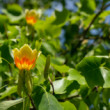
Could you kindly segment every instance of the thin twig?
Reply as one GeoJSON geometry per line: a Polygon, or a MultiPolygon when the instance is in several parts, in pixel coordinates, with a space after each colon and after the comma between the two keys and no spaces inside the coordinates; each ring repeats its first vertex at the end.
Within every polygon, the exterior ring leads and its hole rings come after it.
{"type": "Polygon", "coordinates": [[[92,93],[94,91],[98,92],[98,86],[96,86],[92,89],[92,93]]]}
{"type": "Polygon", "coordinates": [[[27,94],[30,100],[33,107],[33,110],[37,110],[34,103],[32,98],[30,94],[27,92],[27,94]]]}
{"type": "Polygon", "coordinates": [[[48,79],[52,87],[53,92],[53,96],[55,94],[54,90],[54,86],[52,80],[51,81],[50,76],[48,79]]]}
{"type": "Polygon", "coordinates": [[[27,91],[26,87],[24,85],[25,91],[25,92],[29,98],[33,107],[33,110],[37,110],[33,101],[32,97],[31,96],[27,91]]]}

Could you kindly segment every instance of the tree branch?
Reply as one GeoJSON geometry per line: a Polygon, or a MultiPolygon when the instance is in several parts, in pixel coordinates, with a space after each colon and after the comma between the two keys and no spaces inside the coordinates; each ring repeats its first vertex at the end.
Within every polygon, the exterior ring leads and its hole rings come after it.
{"type": "Polygon", "coordinates": [[[83,36],[85,36],[89,30],[91,26],[95,21],[98,16],[108,7],[110,6],[110,4],[106,4],[108,5],[102,6],[102,8],[100,10],[94,17],[88,26],[83,33],[83,36]]]}

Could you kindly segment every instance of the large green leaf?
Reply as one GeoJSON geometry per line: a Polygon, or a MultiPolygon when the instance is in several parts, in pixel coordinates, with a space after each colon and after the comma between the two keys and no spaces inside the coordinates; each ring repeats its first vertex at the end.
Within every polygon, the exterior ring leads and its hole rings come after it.
{"type": "Polygon", "coordinates": [[[22,101],[24,100],[21,99],[17,99],[19,100],[13,100],[0,102],[0,110],[22,110],[23,106],[22,105],[22,101]]]}
{"type": "Polygon", "coordinates": [[[79,84],[84,85],[86,84],[85,78],[76,70],[75,69],[71,69],[68,71],[69,75],[67,78],[69,80],[76,80],[79,84]]]}
{"type": "Polygon", "coordinates": [[[107,60],[110,60],[106,57],[95,57],[91,56],[93,57],[85,57],[77,66],[77,68],[80,72],[81,70],[81,73],[85,78],[87,82],[90,87],[93,87],[97,85],[99,86],[103,86],[104,82],[104,79],[102,75],[103,73],[103,71],[101,71],[101,67],[104,66],[106,66],[107,62],[107,60]]]}
{"type": "Polygon", "coordinates": [[[68,101],[64,102],[61,103],[61,104],[64,108],[64,110],[77,110],[75,106],[75,105],[68,101]]]}
{"type": "Polygon", "coordinates": [[[41,101],[39,105],[39,110],[65,110],[63,108],[54,96],[48,93],[44,93],[42,97],[41,101]]]}

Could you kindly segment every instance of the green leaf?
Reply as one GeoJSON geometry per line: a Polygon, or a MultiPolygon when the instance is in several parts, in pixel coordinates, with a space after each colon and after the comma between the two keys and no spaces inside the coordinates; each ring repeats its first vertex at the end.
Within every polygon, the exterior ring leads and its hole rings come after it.
{"type": "Polygon", "coordinates": [[[87,17],[84,21],[83,19],[83,24],[85,29],[88,27],[95,15],[96,14],[94,14],[87,16],[87,17]]]}
{"type": "Polygon", "coordinates": [[[16,16],[17,16],[21,14],[22,10],[22,8],[17,4],[8,4],[7,10],[9,10],[7,11],[16,16]]]}
{"type": "Polygon", "coordinates": [[[75,106],[75,105],[68,101],[64,102],[61,103],[61,104],[64,108],[64,110],[77,110],[75,106]]]}
{"type": "Polygon", "coordinates": [[[77,68],[80,72],[81,70],[81,73],[85,78],[87,82],[90,87],[93,87],[97,85],[99,86],[103,86],[104,82],[104,77],[103,79],[102,74],[103,74],[100,67],[104,65],[105,63],[106,65],[107,60],[106,62],[107,58],[101,57],[95,57],[91,56],[93,57],[85,57],[77,66],[77,68]]]}
{"type": "Polygon", "coordinates": [[[100,90],[96,91],[98,92],[94,91],[93,91],[90,93],[88,98],[89,98],[91,103],[93,104],[96,109],[100,108],[98,106],[100,99],[100,95],[99,97],[100,90]]]}
{"type": "Polygon", "coordinates": [[[108,105],[109,105],[110,93],[110,88],[107,89],[107,88],[103,90],[102,99],[103,97],[103,102],[108,105]]]}
{"type": "Polygon", "coordinates": [[[52,109],[57,110],[65,110],[63,108],[54,96],[48,93],[44,93],[42,97],[41,101],[39,105],[39,110],[54,110],[52,109]]]}
{"type": "Polygon", "coordinates": [[[12,95],[10,94],[16,93],[17,89],[17,86],[9,86],[11,87],[7,87],[5,91],[1,93],[0,94],[0,99],[2,99],[6,97],[12,95]]]}
{"type": "Polygon", "coordinates": [[[65,24],[69,17],[69,11],[68,10],[64,8],[63,11],[59,12],[60,11],[55,10],[56,19],[55,20],[53,23],[54,25],[58,25],[61,26],[65,24]]]}
{"type": "Polygon", "coordinates": [[[104,20],[109,14],[110,16],[110,11],[108,10],[103,11],[100,15],[99,18],[103,18],[104,20]]]}
{"type": "Polygon", "coordinates": [[[75,24],[81,19],[80,16],[76,15],[73,15],[71,19],[70,20],[71,24],[75,24]]]}
{"type": "Polygon", "coordinates": [[[56,52],[54,46],[53,48],[52,44],[45,42],[43,42],[42,45],[46,52],[48,52],[50,54],[55,55],[56,52]]]}
{"type": "Polygon", "coordinates": [[[78,110],[89,110],[89,108],[85,102],[81,101],[79,105],[78,110]]]}
{"type": "Polygon", "coordinates": [[[60,65],[52,64],[52,65],[55,69],[61,73],[65,73],[69,71],[69,67],[65,65],[60,65]]]}
{"type": "Polygon", "coordinates": [[[80,93],[78,94],[81,94],[82,98],[86,98],[87,97],[89,93],[89,89],[88,85],[81,85],[80,88],[80,93]]]}
{"type": "Polygon", "coordinates": [[[110,71],[109,71],[102,67],[101,70],[101,71],[103,74],[102,75],[104,79],[104,83],[103,87],[106,88],[110,88],[110,71]]]}
{"type": "Polygon", "coordinates": [[[0,102],[0,110],[22,110],[22,101],[24,100],[21,99],[17,99],[19,100],[13,100],[0,102]]]}
{"type": "Polygon", "coordinates": [[[0,32],[3,32],[1,33],[5,32],[7,27],[6,26],[8,22],[8,17],[5,15],[1,15],[0,13],[0,32]]]}
{"type": "Polygon", "coordinates": [[[83,11],[90,14],[94,12],[96,8],[95,0],[80,0],[81,4],[80,12],[81,11],[83,11]]]}
{"type": "Polygon", "coordinates": [[[37,68],[40,72],[44,72],[43,71],[45,67],[46,59],[44,55],[42,53],[37,60],[36,65],[37,68]]]}
{"type": "Polygon", "coordinates": [[[72,81],[67,80],[66,78],[62,78],[62,79],[54,81],[53,83],[55,91],[55,94],[64,94],[66,91],[66,89],[72,81]]]}
{"type": "Polygon", "coordinates": [[[8,25],[7,29],[8,27],[8,33],[7,33],[9,38],[15,38],[19,35],[19,31],[17,26],[12,26],[8,25]]]}
{"type": "Polygon", "coordinates": [[[33,89],[33,91],[32,98],[35,104],[36,108],[38,108],[40,101],[41,103],[42,96],[44,93],[45,92],[42,86],[35,86],[33,89]]]}
{"type": "Polygon", "coordinates": [[[36,40],[35,44],[37,51],[39,51],[41,47],[42,43],[42,41],[40,40],[36,40]]]}
{"type": "Polygon", "coordinates": [[[55,17],[53,16],[49,16],[51,17],[47,17],[46,20],[38,20],[38,21],[34,26],[38,33],[38,35],[40,38],[44,38],[45,36],[45,38],[50,37],[54,38],[52,37],[56,38],[59,37],[59,36],[61,32],[61,28],[56,25],[52,24],[53,20],[54,22],[55,17]]]}
{"type": "Polygon", "coordinates": [[[51,37],[58,38],[60,36],[61,32],[61,28],[55,25],[51,25],[53,24],[49,25],[48,26],[46,31],[46,35],[49,35],[51,37]]]}
{"type": "Polygon", "coordinates": [[[2,58],[0,58],[0,63],[2,63],[2,58]]]}
{"type": "Polygon", "coordinates": [[[67,78],[69,80],[76,80],[79,84],[84,85],[86,84],[85,78],[76,70],[75,69],[71,69],[68,71],[69,75],[67,78]]]}
{"type": "Polygon", "coordinates": [[[24,18],[24,14],[23,13],[18,16],[17,14],[17,16],[10,13],[6,10],[3,10],[3,11],[7,16],[9,19],[10,23],[15,23],[16,24],[20,23],[21,24],[19,21],[24,18]]]}
{"type": "Polygon", "coordinates": [[[51,61],[54,65],[55,64],[59,65],[64,64],[65,60],[64,57],[51,57],[51,61]]]}
{"type": "MultiPolygon", "coordinates": [[[[7,41],[2,45],[1,45],[0,49],[1,53],[1,57],[8,61],[8,62],[12,63],[13,61],[13,59],[11,55],[10,47],[8,42],[7,41]]],[[[7,64],[7,62],[3,60],[2,59],[3,64],[7,64]]]]}
{"type": "Polygon", "coordinates": [[[53,16],[49,16],[51,17],[47,17],[44,22],[44,20],[38,20],[36,24],[34,25],[36,30],[45,30],[46,28],[49,29],[47,28],[49,24],[50,26],[51,24],[55,19],[55,17],[53,16]]]}
{"type": "Polygon", "coordinates": [[[46,61],[46,63],[44,71],[44,78],[47,79],[48,78],[48,74],[50,63],[50,56],[48,54],[46,61]]]}

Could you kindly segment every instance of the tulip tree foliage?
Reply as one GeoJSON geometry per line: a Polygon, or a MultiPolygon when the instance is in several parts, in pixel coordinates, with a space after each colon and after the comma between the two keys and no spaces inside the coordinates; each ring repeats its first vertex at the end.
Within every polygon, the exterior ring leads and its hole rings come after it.
{"type": "Polygon", "coordinates": [[[110,15],[110,4],[109,0],[43,0],[18,0],[6,1],[8,2],[4,1],[0,1],[0,110],[110,110],[110,15]]]}

